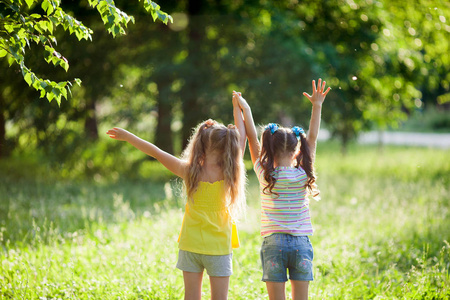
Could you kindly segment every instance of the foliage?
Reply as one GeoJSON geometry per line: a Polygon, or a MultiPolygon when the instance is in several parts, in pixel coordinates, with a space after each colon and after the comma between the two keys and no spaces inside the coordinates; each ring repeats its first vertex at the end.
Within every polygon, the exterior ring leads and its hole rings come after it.
{"type": "Polygon", "coordinates": [[[426,0],[409,2],[399,1],[327,1],[319,6],[312,1],[303,1],[293,7],[296,19],[298,36],[304,36],[305,43],[314,63],[316,76],[326,75],[328,83],[334,88],[327,100],[328,107],[324,107],[324,119],[333,134],[341,139],[344,145],[361,131],[371,127],[384,128],[398,125],[399,121],[403,121],[415,106],[421,106],[422,102],[435,103],[438,96],[447,93],[450,87],[448,63],[448,43],[444,42],[450,31],[450,27],[446,23],[449,18],[449,4],[443,1],[431,2],[426,0]]]}
{"type": "MultiPolygon", "coordinates": [[[[67,99],[73,83],[80,85],[81,80],[76,78],[72,81],[67,80],[58,82],[47,79],[43,79],[41,75],[36,75],[27,65],[25,61],[27,47],[33,42],[42,47],[44,52],[45,62],[62,68],[67,72],[69,65],[68,60],[60,53],[56,51],[57,40],[55,36],[55,30],[60,27],[77,37],[79,41],[83,39],[92,40],[92,30],[64,11],[60,0],[2,0],[0,10],[0,57],[6,57],[10,66],[16,62],[19,66],[23,77],[27,84],[40,92],[41,98],[45,96],[50,102],[54,99],[60,104],[62,96],[67,99]]],[[[128,23],[135,20],[116,7],[113,0],[89,0],[89,5],[97,9],[107,30],[114,36],[118,34],[124,34],[128,23]]],[[[173,19],[161,10],[155,2],[147,0],[143,0],[144,8],[151,13],[154,21],[159,18],[164,24],[173,19]]]]}
{"type": "MultiPolygon", "coordinates": [[[[311,79],[321,77],[333,88],[323,107],[323,124],[345,145],[361,131],[376,128],[394,127],[413,114],[418,107],[428,109],[438,103],[445,103],[449,93],[448,33],[450,29],[448,3],[441,1],[355,1],[325,1],[319,6],[316,1],[256,1],[165,1],[164,5],[168,11],[174,11],[174,22],[164,26],[161,22],[148,27],[148,15],[138,1],[115,0],[116,5],[134,16],[136,24],[127,28],[128,34],[113,39],[104,29],[103,21],[86,1],[61,2],[61,9],[89,26],[95,34],[95,43],[77,39],[75,34],[62,38],[63,31],[53,32],[58,41],[58,51],[70,59],[71,65],[67,74],[62,68],[40,63],[40,48],[32,44],[27,50],[27,65],[33,65],[35,74],[51,74],[54,81],[65,81],[67,77],[83,79],[83,86],[72,89],[73,98],[60,106],[43,105],[21,84],[13,81],[16,69],[10,68],[0,74],[0,115],[4,116],[5,138],[1,137],[2,120],[0,116],[0,155],[40,148],[58,164],[77,164],[76,170],[87,169],[87,161],[96,161],[90,143],[103,143],[98,134],[111,126],[122,126],[142,136],[170,153],[180,153],[191,133],[191,128],[204,119],[213,118],[225,123],[232,123],[231,93],[232,89],[241,91],[251,105],[257,123],[279,122],[283,124],[309,126],[310,104],[300,93],[311,89],[311,79]]],[[[111,149],[128,152],[123,144],[106,147],[93,146],[106,157],[111,149]]],[[[30,10],[30,14],[41,11],[42,7],[35,4],[30,10]]],[[[114,32],[116,27],[111,23],[106,25],[114,32]]]]}
{"type": "MultiPolygon", "coordinates": [[[[183,202],[177,182],[131,181],[121,176],[114,181],[102,183],[48,180],[43,176],[32,178],[9,177],[9,173],[1,173],[0,195],[0,299],[19,298],[125,298],[180,299],[183,293],[182,273],[174,268],[177,257],[177,238],[182,219],[183,202]]],[[[322,201],[310,203],[315,233],[311,238],[315,253],[314,262],[314,280],[310,286],[310,299],[446,299],[450,295],[449,268],[450,250],[448,228],[450,226],[448,176],[450,166],[446,157],[446,151],[421,148],[387,147],[381,155],[377,147],[349,147],[350,155],[343,157],[336,153],[339,147],[338,143],[325,143],[318,146],[318,184],[321,189],[322,201]]],[[[260,280],[259,192],[256,177],[249,172],[248,200],[249,208],[247,218],[239,224],[241,247],[233,252],[234,273],[230,281],[230,299],[258,299],[267,297],[265,286],[260,280]]],[[[202,292],[209,294],[209,283],[205,277],[202,292]]],[[[26,166],[11,168],[18,172],[26,166]]]]}

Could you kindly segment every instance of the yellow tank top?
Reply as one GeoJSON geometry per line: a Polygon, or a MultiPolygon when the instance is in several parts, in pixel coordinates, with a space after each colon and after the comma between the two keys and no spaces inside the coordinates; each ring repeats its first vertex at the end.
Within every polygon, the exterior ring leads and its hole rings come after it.
{"type": "Polygon", "coordinates": [[[211,255],[226,255],[232,253],[232,248],[239,248],[239,241],[235,224],[233,223],[226,204],[224,182],[222,179],[213,183],[204,182],[200,182],[192,200],[187,200],[181,231],[179,237],[179,249],[186,251],[202,254],[211,255]]]}

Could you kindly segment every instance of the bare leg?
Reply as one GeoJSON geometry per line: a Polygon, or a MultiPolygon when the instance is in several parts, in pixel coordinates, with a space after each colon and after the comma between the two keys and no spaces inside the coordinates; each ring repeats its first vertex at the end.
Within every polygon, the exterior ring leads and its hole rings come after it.
{"type": "Polygon", "coordinates": [[[285,290],[285,282],[271,282],[267,281],[266,284],[267,289],[269,297],[269,300],[284,300],[286,299],[285,290]]]}
{"type": "Polygon", "coordinates": [[[185,300],[201,300],[201,289],[203,276],[203,272],[199,273],[189,272],[183,271],[184,284],[185,290],[185,300]]]}
{"type": "Polygon", "coordinates": [[[292,294],[292,299],[295,300],[307,300],[308,298],[308,293],[309,281],[303,281],[291,280],[292,294]]]}
{"type": "Polygon", "coordinates": [[[230,276],[222,277],[210,276],[211,292],[211,300],[226,300],[228,297],[229,280],[230,276]]]}

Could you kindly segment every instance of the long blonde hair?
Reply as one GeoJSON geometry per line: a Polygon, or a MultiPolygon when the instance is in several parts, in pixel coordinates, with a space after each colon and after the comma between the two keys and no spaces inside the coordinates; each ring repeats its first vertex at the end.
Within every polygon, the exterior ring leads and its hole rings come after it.
{"type": "Polygon", "coordinates": [[[239,143],[239,132],[234,125],[225,126],[210,119],[201,123],[195,128],[187,146],[182,155],[182,159],[188,163],[188,172],[184,179],[185,187],[188,200],[191,199],[198,187],[199,177],[204,164],[206,153],[210,151],[217,151],[222,159],[219,163],[223,172],[227,205],[233,218],[241,216],[245,211],[246,202],[245,195],[245,168],[243,163],[242,154],[239,143]]]}

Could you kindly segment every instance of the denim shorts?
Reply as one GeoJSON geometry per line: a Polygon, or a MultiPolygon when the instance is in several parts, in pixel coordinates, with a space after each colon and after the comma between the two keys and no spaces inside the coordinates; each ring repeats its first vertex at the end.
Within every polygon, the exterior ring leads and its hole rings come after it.
{"type": "Polygon", "coordinates": [[[179,250],[178,261],[176,267],[182,271],[198,273],[202,273],[205,268],[208,275],[215,277],[226,277],[232,275],[232,254],[224,255],[210,255],[200,254],[182,250],[179,250]]]}
{"type": "Polygon", "coordinates": [[[308,236],[295,236],[287,234],[280,234],[276,233],[264,238],[260,252],[263,271],[262,281],[279,282],[285,282],[288,280],[287,275],[287,270],[289,270],[289,280],[308,281],[313,281],[313,267],[312,263],[313,259],[313,249],[308,236]]]}

